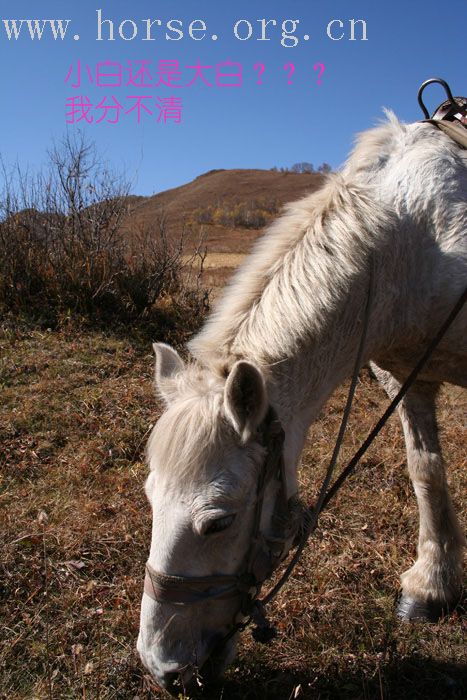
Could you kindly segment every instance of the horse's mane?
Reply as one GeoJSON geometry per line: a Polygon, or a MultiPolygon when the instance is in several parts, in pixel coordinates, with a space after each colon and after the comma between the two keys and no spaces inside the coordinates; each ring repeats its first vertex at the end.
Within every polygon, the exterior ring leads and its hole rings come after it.
{"type": "Polygon", "coordinates": [[[320,328],[339,298],[365,264],[368,252],[376,246],[392,221],[392,216],[374,193],[373,188],[361,174],[382,165],[395,147],[394,142],[401,138],[405,128],[391,113],[388,122],[360,136],[351,158],[341,172],[330,175],[321,189],[286,206],[282,215],[269,227],[225,290],[216,308],[200,332],[189,343],[190,352],[203,364],[215,368],[238,357],[249,357],[264,366],[278,362],[294,354],[306,337],[320,328]]]}

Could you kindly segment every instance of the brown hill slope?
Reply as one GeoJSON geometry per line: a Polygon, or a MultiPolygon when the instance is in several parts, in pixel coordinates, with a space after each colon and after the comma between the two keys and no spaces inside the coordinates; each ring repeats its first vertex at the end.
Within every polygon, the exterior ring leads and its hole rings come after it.
{"type": "Polygon", "coordinates": [[[130,231],[140,225],[154,225],[164,215],[170,236],[178,236],[185,225],[190,232],[187,243],[190,248],[198,238],[202,228],[209,252],[246,252],[257,237],[263,225],[276,216],[283,205],[319,188],[323,181],[323,176],[317,173],[306,174],[248,169],[214,170],[199,176],[191,182],[146,198],[138,198],[125,223],[125,228],[130,231]],[[234,214],[238,209],[261,213],[245,225],[233,222],[234,214]]]}

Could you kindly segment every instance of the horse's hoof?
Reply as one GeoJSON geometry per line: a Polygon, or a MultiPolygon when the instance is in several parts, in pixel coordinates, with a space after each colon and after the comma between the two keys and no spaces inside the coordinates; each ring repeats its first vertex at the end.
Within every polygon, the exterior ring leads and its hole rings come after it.
{"type": "Polygon", "coordinates": [[[402,619],[408,621],[414,621],[435,623],[443,616],[449,612],[448,606],[442,604],[434,601],[418,601],[409,596],[407,596],[402,593],[398,601],[397,608],[397,616],[402,619]]]}

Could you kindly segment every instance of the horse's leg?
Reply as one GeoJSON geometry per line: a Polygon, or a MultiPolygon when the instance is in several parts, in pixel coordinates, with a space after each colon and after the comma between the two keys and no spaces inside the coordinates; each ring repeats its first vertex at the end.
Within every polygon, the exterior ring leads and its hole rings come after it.
{"type": "MultiPolygon", "coordinates": [[[[419,510],[419,531],[418,556],[414,565],[401,576],[402,594],[398,607],[398,615],[405,619],[420,619],[434,621],[444,612],[454,606],[460,595],[462,584],[462,550],[464,538],[450,498],[439,441],[435,410],[435,402],[439,384],[417,381],[398,407],[405,438],[409,472],[417,499],[419,510]]],[[[395,396],[401,385],[390,373],[381,369],[372,363],[372,369],[391,399],[395,396]]]]}

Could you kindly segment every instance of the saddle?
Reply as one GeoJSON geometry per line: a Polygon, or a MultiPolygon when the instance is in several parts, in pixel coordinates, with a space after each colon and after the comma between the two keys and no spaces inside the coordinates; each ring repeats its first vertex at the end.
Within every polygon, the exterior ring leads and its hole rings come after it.
{"type": "Polygon", "coordinates": [[[445,133],[449,136],[459,145],[463,148],[467,149],[467,97],[453,97],[450,87],[442,78],[431,78],[423,83],[418,92],[418,102],[424,114],[425,118],[423,122],[431,124],[445,133]],[[433,113],[431,117],[423,101],[423,93],[426,87],[434,83],[439,83],[444,89],[448,99],[441,103],[433,113]]]}

